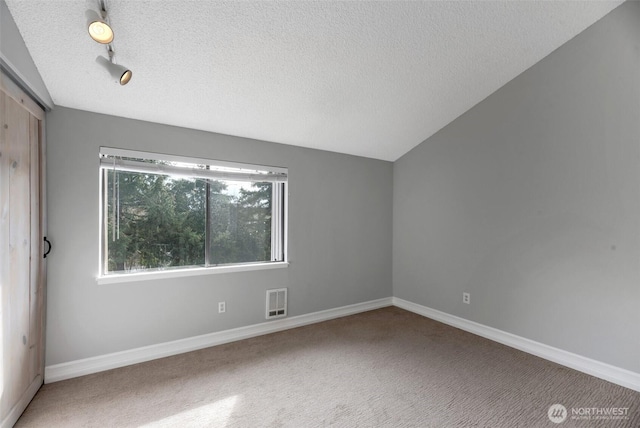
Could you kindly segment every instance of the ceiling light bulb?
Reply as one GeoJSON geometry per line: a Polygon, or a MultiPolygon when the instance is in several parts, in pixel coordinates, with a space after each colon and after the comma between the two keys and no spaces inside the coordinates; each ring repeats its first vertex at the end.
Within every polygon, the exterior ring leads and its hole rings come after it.
{"type": "Polygon", "coordinates": [[[106,44],[113,42],[114,35],[112,29],[104,22],[97,21],[93,22],[89,25],[89,33],[92,39],[99,43],[106,44]]]}
{"type": "Polygon", "coordinates": [[[132,71],[127,69],[122,75],[119,80],[120,84],[121,85],[125,85],[131,80],[132,76],[132,71]]]}
{"type": "Polygon", "coordinates": [[[88,10],[86,14],[88,19],[88,31],[91,38],[95,41],[102,44],[107,44],[112,42],[114,38],[114,33],[112,29],[100,15],[96,12],[92,10],[88,10]]]}

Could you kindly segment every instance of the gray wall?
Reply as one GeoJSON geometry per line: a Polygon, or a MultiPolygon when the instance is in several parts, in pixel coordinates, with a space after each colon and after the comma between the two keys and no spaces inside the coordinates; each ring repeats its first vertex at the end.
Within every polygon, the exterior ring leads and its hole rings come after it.
{"type": "Polygon", "coordinates": [[[4,0],[0,0],[0,65],[6,68],[11,77],[19,83],[32,96],[46,108],[53,108],[53,103],[46,87],[33,61],[29,52],[4,0]]]}
{"type": "Polygon", "coordinates": [[[289,315],[293,316],[391,296],[392,163],[346,155],[263,142],[119,118],[57,107],[47,117],[49,235],[54,247],[48,263],[47,365],[53,364],[264,322],[265,289],[278,287],[289,287],[289,315]],[[289,167],[289,245],[290,267],[283,269],[232,273],[105,285],[98,285],[95,280],[98,269],[98,154],[100,145],[104,146],[289,167]],[[217,314],[218,301],[227,301],[227,313],[217,314]]]}
{"type": "Polygon", "coordinates": [[[394,163],[393,292],[394,296],[640,373],[640,28],[640,2],[627,2],[521,75],[394,163]],[[471,292],[471,305],[462,304],[462,291],[471,292]]]}

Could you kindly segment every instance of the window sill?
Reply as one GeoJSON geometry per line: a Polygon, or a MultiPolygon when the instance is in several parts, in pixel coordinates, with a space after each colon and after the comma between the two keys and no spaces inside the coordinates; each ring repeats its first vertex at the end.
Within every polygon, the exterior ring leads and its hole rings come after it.
{"type": "Polygon", "coordinates": [[[178,278],[190,276],[195,276],[227,273],[284,268],[289,266],[289,262],[274,262],[270,263],[260,263],[240,265],[215,267],[182,269],[167,271],[144,272],[127,274],[115,274],[104,276],[100,276],[95,279],[99,285],[106,284],[123,283],[172,278],[178,278]]]}

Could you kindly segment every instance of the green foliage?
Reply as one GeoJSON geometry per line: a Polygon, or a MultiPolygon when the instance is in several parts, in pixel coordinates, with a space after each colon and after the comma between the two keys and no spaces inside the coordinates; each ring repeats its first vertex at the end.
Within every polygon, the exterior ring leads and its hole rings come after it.
{"type": "Polygon", "coordinates": [[[238,195],[233,197],[212,189],[210,200],[211,219],[210,224],[211,239],[210,254],[210,264],[217,264],[240,263],[271,260],[271,183],[254,183],[251,191],[241,188],[238,195]]]}
{"type": "MultiPolygon", "coordinates": [[[[193,179],[176,179],[162,175],[115,171],[107,171],[107,224],[108,272],[205,265],[207,186],[207,182],[193,179]]],[[[209,193],[210,265],[271,260],[271,183],[254,183],[250,189],[241,188],[235,192],[230,192],[226,183],[219,181],[209,181],[209,193]]]]}

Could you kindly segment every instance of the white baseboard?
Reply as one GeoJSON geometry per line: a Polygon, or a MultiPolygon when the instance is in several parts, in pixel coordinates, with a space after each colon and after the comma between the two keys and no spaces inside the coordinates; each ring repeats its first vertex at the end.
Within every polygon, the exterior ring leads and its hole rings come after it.
{"type": "Polygon", "coordinates": [[[50,383],[125,366],[227,343],[311,324],[393,305],[392,304],[392,297],[380,299],[346,306],[278,320],[183,339],[84,359],[48,366],[45,369],[45,383],[50,383]]]}
{"type": "Polygon", "coordinates": [[[13,427],[24,411],[39,389],[42,385],[43,381],[41,375],[38,375],[23,394],[18,402],[13,406],[9,412],[1,422],[0,424],[0,428],[9,428],[13,427]]]}
{"type": "Polygon", "coordinates": [[[640,392],[640,374],[585,357],[490,327],[443,312],[398,298],[392,297],[393,305],[426,317],[452,326],[537,356],[559,364],[640,392]]]}
{"type": "Polygon", "coordinates": [[[324,321],[393,305],[401,308],[520,350],[585,373],[640,392],[640,374],[620,368],[490,327],[449,314],[395,297],[390,297],[376,300],[248,326],[208,334],[74,361],[45,367],[45,383],[50,383],[187,352],[324,321]]]}

